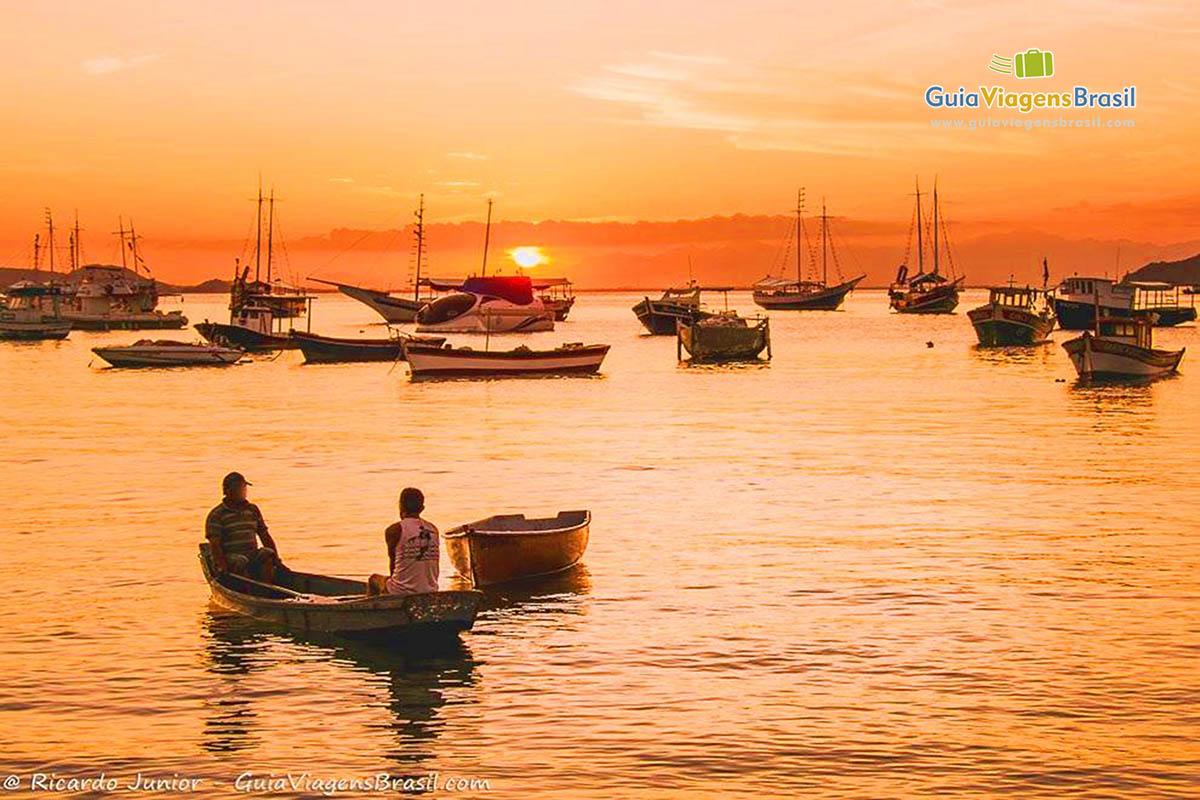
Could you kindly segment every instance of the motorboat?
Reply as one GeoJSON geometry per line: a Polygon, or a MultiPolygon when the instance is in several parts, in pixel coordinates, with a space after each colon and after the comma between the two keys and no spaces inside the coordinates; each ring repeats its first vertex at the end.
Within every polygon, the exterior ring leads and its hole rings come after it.
{"type": "Polygon", "coordinates": [[[149,367],[226,366],[235,364],[247,355],[244,351],[212,344],[183,342],[168,340],[154,340],[144,339],[127,346],[108,346],[92,348],[92,352],[113,366],[126,368],[149,367]]]}
{"type": "Polygon", "coordinates": [[[523,514],[498,515],[457,527],[445,532],[443,536],[449,558],[458,573],[476,586],[501,584],[553,575],[569,569],[579,563],[588,545],[591,515],[588,510],[560,512],[551,518],[528,518],[523,514]]]}
{"type": "Polygon", "coordinates": [[[418,333],[522,333],[554,330],[555,316],[534,293],[531,279],[526,276],[469,277],[457,286],[439,285],[435,287],[451,292],[432,301],[418,312],[416,318],[418,333]]]}

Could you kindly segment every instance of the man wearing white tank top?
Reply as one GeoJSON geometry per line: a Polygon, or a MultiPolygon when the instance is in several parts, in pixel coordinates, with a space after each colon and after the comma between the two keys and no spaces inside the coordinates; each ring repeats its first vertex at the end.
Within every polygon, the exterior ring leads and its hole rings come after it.
{"type": "Polygon", "coordinates": [[[368,581],[368,595],[395,594],[403,595],[437,591],[439,574],[439,531],[433,524],[421,518],[420,514],[424,509],[424,495],[419,489],[409,487],[403,490],[400,497],[400,520],[386,528],[385,537],[391,569],[389,575],[372,574],[368,581]]]}

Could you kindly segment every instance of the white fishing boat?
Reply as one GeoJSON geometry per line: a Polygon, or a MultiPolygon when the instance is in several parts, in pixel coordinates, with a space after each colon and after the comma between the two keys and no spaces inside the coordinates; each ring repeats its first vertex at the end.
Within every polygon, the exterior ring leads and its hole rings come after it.
{"type": "Polygon", "coordinates": [[[1175,373],[1186,349],[1174,351],[1154,349],[1152,340],[1154,321],[1148,317],[1101,318],[1094,331],[1085,331],[1081,336],[1064,342],[1063,346],[1082,379],[1108,379],[1153,378],[1175,373]]]}
{"type": "Polygon", "coordinates": [[[441,347],[409,341],[404,348],[413,379],[432,377],[487,377],[591,374],[598,371],[609,349],[609,345],[566,344],[550,350],[534,350],[523,346],[507,351],[476,350],[471,348],[455,348],[448,345],[441,347]]]}
{"type": "Polygon", "coordinates": [[[114,367],[131,368],[149,367],[224,366],[235,364],[246,355],[243,351],[211,344],[181,342],[169,340],[154,340],[144,339],[127,346],[96,347],[91,350],[114,367]]]}
{"type": "Polygon", "coordinates": [[[4,303],[0,310],[0,339],[29,340],[61,340],[68,336],[72,328],[71,322],[60,315],[60,287],[56,285],[44,285],[22,280],[11,286],[6,292],[4,303]]]}

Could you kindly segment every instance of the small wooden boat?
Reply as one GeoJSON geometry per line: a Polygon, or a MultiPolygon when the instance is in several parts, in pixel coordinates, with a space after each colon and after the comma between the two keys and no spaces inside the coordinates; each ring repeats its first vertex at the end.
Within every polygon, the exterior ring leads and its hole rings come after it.
{"type": "Polygon", "coordinates": [[[648,296],[634,306],[632,310],[649,333],[653,335],[674,335],[679,323],[687,324],[712,316],[713,312],[702,309],[700,304],[701,288],[692,282],[687,288],[682,289],[670,288],[666,289],[658,300],[651,300],[648,296]]]}
{"type": "Polygon", "coordinates": [[[181,342],[177,341],[144,339],[127,346],[96,347],[91,351],[115,367],[133,368],[150,367],[217,366],[227,366],[237,363],[246,355],[244,351],[210,344],[181,342]]]}
{"type": "Polygon", "coordinates": [[[1159,377],[1176,372],[1186,349],[1171,351],[1154,349],[1152,345],[1153,320],[1145,317],[1102,318],[1094,331],[1085,331],[1080,337],[1063,342],[1063,346],[1082,379],[1131,379],[1159,377]]]}
{"type": "Polygon", "coordinates": [[[968,317],[976,332],[981,346],[1017,346],[1030,345],[1046,341],[1054,326],[1056,320],[1044,303],[1039,306],[1039,299],[1042,293],[1035,289],[1008,286],[990,288],[989,303],[968,311],[968,317]]]}
{"type": "Polygon", "coordinates": [[[598,371],[610,347],[602,344],[590,345],[571,343],[549,350],[534,350],[523,346],[507,351],[494,351],[431,345],[414,341],[405,342],[405,355],[414,379],[430,377],[486,377],[564,375],[592,374],[598,371]]]}
{"type": "Polygon", "coordinates": [[[286,334],[267,332],[236,324],[215,323],[206,320],[193,326],[206,339],[214,344],[241,350],[246,352],[261,353],[290,349],[294,349],[298,346],[295,340],[286,334]]]}
{"type": "Polygon", "coordinates": [[[686,350],[694,363],[754,360],[765,350],[770,359],[770,343],[769,318],[757,317],[748,320],[731,311],[689,324],[680,324],[677,334],[677,357],[682,357],[682,351],[686,350]]]}
{"type": "Polygon", "coordinates": [[[406,340],[439,347],[445,342],[445,337],[413,337],[397,332],[389,338],[347,338],[329,337],[293,330],[290,334],[303,354],[306,362],[312,363],[367,362],[385,361],[392,362],[404,359],[403,347],[406,340]]]}
{"type": "Polygon", "coordinates": [[[268,584],[228,573],[218,575],[212,564],[208,543],[201,543],[200,562],[214,602],[223,608],[251,618],[300,630],[364,637],[430,636],[453,635],[472,627],[483,598],[483,594],[475,590],[445,591],[408,595],[366,596],[366,582],[288,570],[279,577],[280,584],[268,584]]]}
{"type": "Polygon", "coordinates": [[[580,561],[588,544],[591,515],[588,510],[560,512],[556,517],[527,519],[523,514],[495,516],[457,527],[443,534],[450,560],[459,574],[471,580],[475,586],[485,586],[551,575],[569,569],[580,561]]]}

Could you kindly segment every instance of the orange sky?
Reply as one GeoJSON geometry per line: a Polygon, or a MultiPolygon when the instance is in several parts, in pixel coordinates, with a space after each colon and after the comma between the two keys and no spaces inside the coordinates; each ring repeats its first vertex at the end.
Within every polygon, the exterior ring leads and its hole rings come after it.
{"type": "Polygon", "coordinates": [[[1075,240],[1122,238],[1167,247],[1196,239],[1197,185],[1200,81],[1194,71],[1200,7],[1190,2],[837,3],[806,10],[791,2],[561,3],[242,2],[34,2],[11,5],[0,33],[0,63],[9,79],[0,85],[8,125],[0,126],[0,259],[19,265],[48,205],[63,223],[78,207],[90,254],[108,258],[117,214],[131,215],[158,253],[157,269],[171,279],[226,273],[252,218],[251,198],[259,172],[280,191],[283,234],[293,242],[341,228],[385,230],[405,223],[420,191],[436,221],[479,220],[486,196],[495,197],[498,220],[665,220],[715,215],[787,213],[799,184],[849,218],[907,229],[913,175],[939,175],[951,218],[978,231],[1038,231],[1075,240]],[[1108,116],[1135,120],[1134,129],[1085,131],[931,130],[931,117],[989,116],[989,111],[933,112],[921,99],[932,82],[952,88],[997,84],[1013,90],[1117,89],[1137,84],[1138,109],[1108,116]],[[1040,83],[996,75],[985,68],[993,53],[1010,54],[1030,47],[1054,50],[1057,75],[1040,83]]]}

